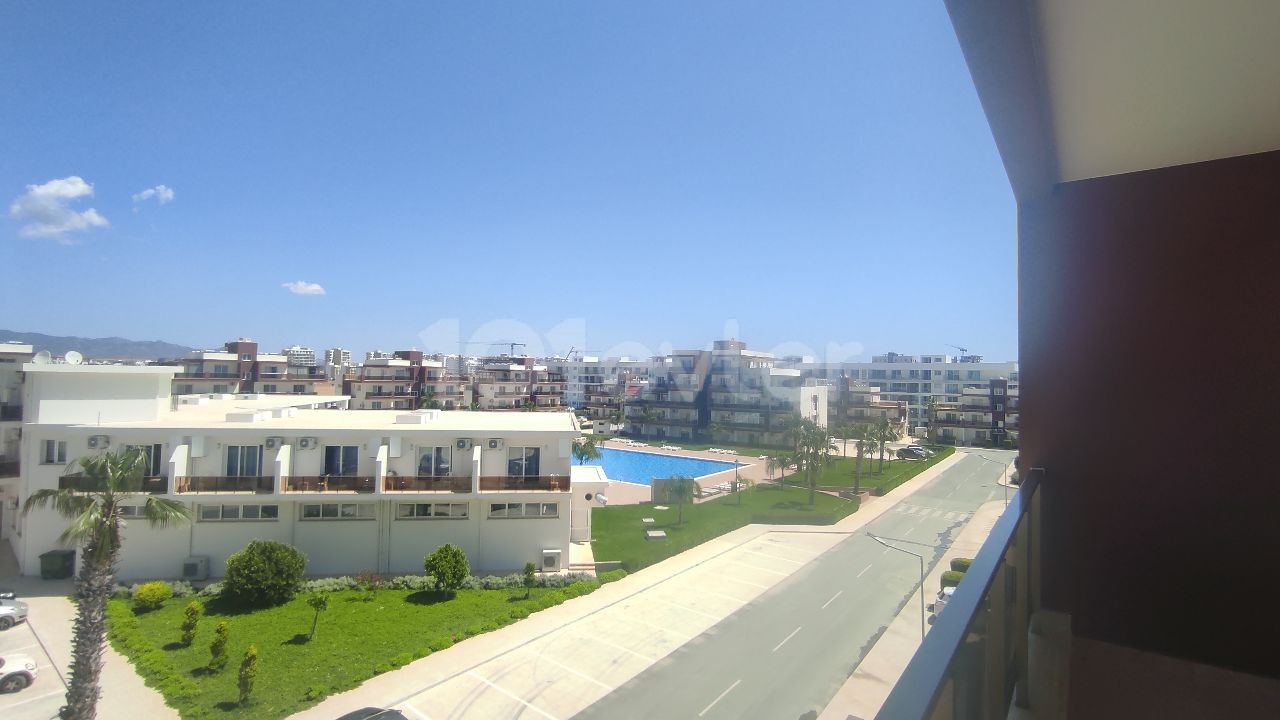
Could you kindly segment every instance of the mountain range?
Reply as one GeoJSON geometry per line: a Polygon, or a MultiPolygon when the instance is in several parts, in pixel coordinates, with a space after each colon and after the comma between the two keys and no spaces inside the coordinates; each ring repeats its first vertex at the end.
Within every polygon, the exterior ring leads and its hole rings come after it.
{"type": "Polygon", "coordinates": [[[53,336],[40,333],[15,331],[0,329],[0,342],[13,341],[31,344],[36,352],[44,350],[55,356],[61,356],[72,350],[78,351],[87,359],[147,360],[180,358],[193,348],[156,340],[138,341],[118,337],[98,338],[87,338],[72,336],[53,336]]]}

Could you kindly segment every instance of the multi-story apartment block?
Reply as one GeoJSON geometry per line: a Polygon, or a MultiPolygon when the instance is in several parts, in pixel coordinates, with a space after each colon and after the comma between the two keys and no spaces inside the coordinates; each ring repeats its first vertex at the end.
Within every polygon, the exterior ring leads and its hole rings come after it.
{"type": "Polygon", "coordinates": [[[471,403],[471,389],[466,379],[449,375],[443,357],[426,357],[422,351],[406,350],[391,353],[392,357],[370,359],[355,371],[353,378],[345,382],[345,392],[352,397],[352,407],[356,409],[409,409],[420,408],[453,410],[469,408],[471,403]]]}
{"type": "Polygon", "coordinates": [[[371,350],[365,352],[365,363],[371,360],[386,359],[394,357],[394,353],[380,350],[371,350]]]}
{"type": "MultiPolygon", "coordinates": [[[[22,365],[31,361],[34,348],[28,344],[13,342],[0,343],[0,485],[7,479],[16,479],[20,472],[19,448],[23,410],[22,386],[23,380],[22,365]]],[[[8,512],[9,508],[0,507],[0,525],[3,525],[3,513],[8,512]]]]}
{"type": "Polygon", "coordinates": [[[311,367],[317,365],[315,352],[312,348],[296,345],[283,349],[280,354],[286,356],[288,365],[298,367],[311,367]]]}
{"type": "Polygon", "coordinates": [[[473,404],[478,410],[556,410],[564,408],[565,381],[563,375],[550,371],[546,365],[538,364],[532,357],[503,355],[484,359],[472,379],[473,404]]]}
{"type": "Polygon", "coordinates": [[[336,390],[322,367],[291,365],[286,354],[259,353],[257,342],[243,338],[225,344],[222,351],[198,350],[190,353],[178,363],[183,367],[173,378],[173,393],[177,395],[192,394],[225,394],[248,393],[315,395],[332,395],[336,390]]]}
{"type": "Polygon", "coordinates": [[[1004,378],[991,378],[984,387],[964,388],[958,402],[934,403],[930,427],[935,431],[935,439],[948,443],[968,445],[1001,445],[1007,442],[1017,444],[1019,432],[1019,384],[1004,378]]]}
{"type": "Polygon", "coordinates": [[[652,360],[639,360],[628,358],[603,358],[588,356],[578,356],[573,358],[555,358],[544,361],[550,372],[564,377],[566,389],[564,396],[564,404],[576,409],[586,407],[588,403],[587,394],[598,394],[607,387],[617,388],[621,381],[646,375],[652,364],[652,360]]]}
{"type": "MultiPolygon", "coordinates": [[[[528,561],[551,571],[568,565],[570,538],[587,539],[590,519],[585,492],[601,490],[600,481],[573,486],[580,498],[571,492],[571,445],[578,432],[572,413],[485,413],[420,410],[348,411],[346,396],[170,396],[174,366],[140,367],[26,364],[23,397],[27,420],[21,442],[22,471],[17,481],[0,485],[5,512],[0,522],[25,574],[38,572],[41,553],[66,547],[57,539],[67,522],[49,509],[21,516],[8,512],[19,498],[43,488],[87,489],[89,480],[76,472],[75,459],[107,450],[140,448],[149,460],[141,492],[183,502],[192,510],[193,522],[164,530],[132,521],[118,573],[123,580],[176,577],[195,567],[220,576],[227,556],[257,537],[290,543],[308,555],[311,574],[349,574],[365,569],[386,573],[420,572],[423,556],[447,541],[462,548],[478,572],[519,570],[528,561]]],[[[124,516],[136,517],[141,497],[127,503],[124,516]]]]}
{"type": "Polygon", "coordinates": [[[330,348],[325,351],[325,366],[336,366],[349,367],[352,363],[352,355],[350,350],[339,348],[330,348]]]}
{"type": "Polygon", "coordinates": [[[907,421],[907,403],[882,399],[880,387],[839,376],[829,388],[829,422],[832,427],[871,424],[887,419],[899,426],[905,432],[907,421]]]}
{"type": "Polygon", "coordinates": [[[879,388],[881,400],[906,404],[907,422],[911,432],[927,424],[928,408],[931,403],[957,403],[964,389],[986,388],[988,381],[994,378],[1004,378],[1017,382],[1018,362],[985,362],[981,356],[965,355],[957,357],[946,355],[931,355],[911,356],[891,352],[873,357],[871,362],[821,363],[797,363],[788,365],[800,369],[803,376],[835,382],[841,378],[879,388]]]}
{"type": "Polygon", "coordinates": [[[627,426],[637,434],[661,439],[698,440],[755,445],[782,445],[785,421],[797,414],[826,426],[828,419],[828,389],[824,383],[804,378],[799,370],[776,367],[776,360],[771,353],[747,350],[745,343],[733,339],[714,342],[712,351],[684,351],[656,359],[648,381],[629,385],[625,396],[627,426]]]}

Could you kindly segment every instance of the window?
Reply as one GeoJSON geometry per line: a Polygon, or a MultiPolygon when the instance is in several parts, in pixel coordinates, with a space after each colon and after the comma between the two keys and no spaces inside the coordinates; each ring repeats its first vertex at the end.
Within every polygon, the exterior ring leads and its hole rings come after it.
{"type": "Polygon", "coordinates": [[[993,395],[1001,396],[1005,394],[1005,389],[1001,387],[997,387],[993,389],[993,395]]]}
{"type": "Polygon", "coordinates": [[[253,354],[245,353],[240,356],[241,361],[248,362],[253,361],[254,357],[253,354]]]}
{"type": "Polygon", "coordinates": [[[66,441],[45,440],[43,444],[42,464],[66,464],[67,446],[66,441]]]}
{"type": "Polygon", "coordinates": [[[302,384],[296,384],[292,386],[292,392],[295,394],[306,394],[306,386],[302,384]]]}
{"type": "Polygon", "coordinates": [[[121,517],[126,519],[143,517],[142,512],[142,507],[135,505],[124,505],[119,507],[120,515],[121,517]]]}
{"type": "Polygon", "coordinates": [[[226,394],[228,391],[228,386],[225,384],[214,384],[211,392],[214,394],[226,394]]]}
{"type": "Polygon", "coordinates": [[[1003,411],[1004,409],[1004,404],[1002,403],[996,403],[995,406],[995,410],[998,411],[1003,411]]]}
{"type": "Polygon", "coordinates": [[[429,476],[442,477],[451,475],[451,454],[452,448],[448,446],[422,447],[419,459],[417,474],[421,476],[429,476]]]}
{"type": "Polygon", "coordinates": [[[246,520],[253,521],[276,521],[278,517],[278,505],[272,504],[216,505],[200,504],[198,512],[198,521],[203,522],[236,521],[246,520]]]}
{"type": "Polygon", "coordinates": [[[329,519],[346,520],[370,520],[376,518],[375,505],[371,503],[318,503],[314,504],[302,504],[301,509],[301,520],[325,520],[329,519]]]}
{"type": "Polygon", "coordinates": [[[146,459],[146,463],[144,471],[145,476],[150,477],[157,477],[163,474],[161,471],[162,466],[161,462],[162,448],[162,444],[154,444],[150,445],[126,445],[125,449],[129,451],[138,451],[142,453],[146,459]]]}
{"type": "Polygon", "coordinates": [[[953,370],[947,370],[946,373],[946,380],[960,380],[960,375],[959,371],[953,370]]]}
{"type": "Polygon", "coordinates": [[[381,401],[373,401],[371,404],[371,409],[382,409],[382,405],[381,401]]]}
{"type": "Polygon", "coordinates": [[[277,393],[277,384],[264,384],[262,391],[265,393],[277,393]]]}
{"type": "Polygon", "coordinates": [[[967,372],[966,380],[981,380],[981,372],[979,371],[971,370],[967,372]]]}
{"type": "Polygon", "coordinates": [[[261,466],[262,446],[227,446],[226,476],[231,477],[255,477],[261,475],[261,466]]]}
{"type": "Polygon", "coordinates": [[[514,476],[535,477],[539,475],[540,463],[540,448],[534,447],[510,447],[508,454],[508,476],[514,476]]]}
{"type": "Polygon", "coordinates": [[[325,446],[324,474],[338,476],[356,476],[358,468],[358,446],[325,446]]]}
{"type": "Polygon", "coordinates": [[[416,519],[467,519],[469,515],[469,505],[465,503],[402,503],[397,505],[397,520],[416,519]]]}
{"type": "Polygon", "coordinates": [[[558,503],[490,503],[489,518],[493,519],[504,518],[558,518],[558,503]]]}

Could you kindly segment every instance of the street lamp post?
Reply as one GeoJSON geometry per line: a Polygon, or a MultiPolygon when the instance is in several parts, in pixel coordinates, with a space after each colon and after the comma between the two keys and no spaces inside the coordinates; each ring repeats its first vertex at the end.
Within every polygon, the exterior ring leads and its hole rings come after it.
{"type": "Polygon", "coordinates": [[[1007,464],[987,457],[983,455],[975,453],[975,456],[985,461],[1001,465],[1002,470],[1001,479],[999,484],[1004,488],[1004,504],[1006,508],[1008,505],[1008,485],[1006,479],[1008,468],[1007,464]]]}
{"type": "Polygon", "coordinates": [[[920,627],[922,642],[925,634],[925,602],[924,597],[925,593],[924,572],[924,556],[887,543],[884,539],[870,533],[866,534],[878,543],[888,548],[916,557],[919,561],[920,585],[920,627]]]}

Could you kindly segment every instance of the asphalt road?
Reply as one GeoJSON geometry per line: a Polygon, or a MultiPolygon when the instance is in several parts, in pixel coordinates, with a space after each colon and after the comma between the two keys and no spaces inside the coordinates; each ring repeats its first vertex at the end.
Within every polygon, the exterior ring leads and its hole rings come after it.
{"type": "Polygon", "coordinates": [[[856,534],[846,539],[768,592],[575,716],[582,719],[659,718],[798,718],[810,709],[820,713],[919,585],[919,562],[915,557],[883,547],[864,533],[898,539],[897,545],[925,556],[925,574],[935,565],[954,536],[980,504],[1005,496],[999,481],[1013,453],[985,450],[982,454],[1003,464],[968,455],[856,534]]]}

